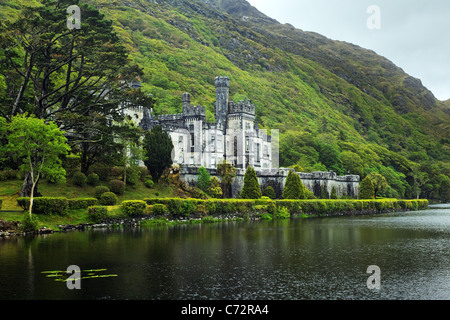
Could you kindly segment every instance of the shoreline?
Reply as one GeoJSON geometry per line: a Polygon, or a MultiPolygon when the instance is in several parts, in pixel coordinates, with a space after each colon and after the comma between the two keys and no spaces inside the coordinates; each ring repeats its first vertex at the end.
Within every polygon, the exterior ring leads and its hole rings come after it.
{"type": "Polygon", "coordinates": [[[378,210],[374,208],[360,210],[338,211],[327,213],[300,213],[292,214],[288,217],[278,218],[270,214],[266,215],[255,212],[246,213],[238,212],[225,214],[209,215],[193,214],[192,216],[184,218],[168,219],[169,215],[163,216],[151,215],[143,217],[132,217],[108,218],[99,223],[62,224],[58,226],[59,230],[55,230],[44,227],[34,231],[26,232],[20,230],[20,221],[8,221],[0,219],[0,239],[9,239],[15,237],[35,236],[48,234],[90,230],[95,229],[110,229],[131,228],[149,228],[161,226],[167,226],[183,224],[203,224],[250,220],[254,221],[263,220],[277,220],[323,218],[335,217],[362,216],[376,215],[388,213],[402,213],[414,211],[424,211],[429,208],[428,205],[421,208],[393,208],[378,210]]]}

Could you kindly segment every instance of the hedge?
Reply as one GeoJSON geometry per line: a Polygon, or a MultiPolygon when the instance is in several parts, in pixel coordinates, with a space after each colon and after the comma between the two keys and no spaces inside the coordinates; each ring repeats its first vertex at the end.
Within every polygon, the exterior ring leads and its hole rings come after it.
{"type": "Polygon", "coordinates": [[[108,213],[107,207],[103,206],[90,206],[92,207],[88,207],[88,210],[89,220],[95,223],[99,223],[101,222],[107,217],[107,213],[108,213]]]}
{"type": "Polygon", "coordinates": [[[131,200],[127,201],[123,201],[122,204],[122,209],[125,214],[130,217],[136,217],[144,215],[144,214],[146,207],[146,202],[141,200],[131,200]]]}
{"type": "Polygon", "coordinates": [[[68,209],[71,210],[81,209],[85,209],[91,206],[95,206],[96,205],[98,200],[95,198],[78,198],[74,199],[67,199],[68,203],[68,209]]]}
{"type": "Polygon", "coordinates": [[[189,216],[190,213],[197,212],[213,215],[235,213],[272,213],[283,208],[288,211],[290,215],[308,214],[315,215],[330,215],[340,213],[371,212],[377,213],[382,212],[398,210],[418,210],[425,209],[428,205],[428,200],[407,200],[385,199],[367,200],[345,199],[344,200],[328,199],[288,200],[272,200],[267,198],[253,199],[204,199],[156,198],[148,198],[143,200],[150,206],[161,204],[166,206],[170,214],[176,217],[185,216],[189,216]]]}
{"type": "MultiPolygon", "coordinates": [[[[59,197],[35,197],[33,200],[33,207],[32,211],[36,214],[49,215],[55,214],[56,215],[63,215],[69,207],[67,198],[59,197]]],[[[30,201],[30,197],[19,197],[17,200],[19,206],[25,210],[29,210],[30,201]]]]}

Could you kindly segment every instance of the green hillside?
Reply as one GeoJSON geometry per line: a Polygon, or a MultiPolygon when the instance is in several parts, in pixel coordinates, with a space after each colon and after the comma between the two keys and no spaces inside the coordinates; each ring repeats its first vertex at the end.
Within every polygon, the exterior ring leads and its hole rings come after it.
{"type": "MultiPolygon", "coordinates": [[[[243,0],[173,0],[161,1],[139,0],[87,0],[113,21],[115,29],[129,52],[129,57],[143,68],[142,89],[157,99],[154,109],[157,114],[181,112],[182,92],[191,92],[192,103],[206,106],[208,120],[214,121],[214,77],[225,74],[231,78],[231,94],[234,101],[249,99],[256,104],[257,120],[263,128],[281,130],[280,159],[282,167],[297,165],[304,171],[333,170],[341,174],[352,173],[364,176],[373,171],[379,172],[388,179],[389,186],[385,192],[385,196],[416,197],[416,189],[420,188],[422,197],[439,199],[441,182],[450,176],[450,151],[449,144],[450,116],[448,112],[448,102],[440,102],[416,79],[409,76],[387,59],[355,45],[331,40],[317,34],[305,32],[280,23],[262,14],[243,0]],[[419,171],[425,174],[418,179],[419,171]]],[[[0,19],[14,19],[20,4],[38,5],[38,1],[7,1],[0,3],[0,19]]]]}

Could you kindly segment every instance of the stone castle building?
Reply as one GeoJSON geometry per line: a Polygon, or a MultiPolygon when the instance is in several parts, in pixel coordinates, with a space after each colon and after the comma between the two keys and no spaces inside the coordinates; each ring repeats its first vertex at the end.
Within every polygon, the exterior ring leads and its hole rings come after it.
{"type": "MultiPolygon", "coordinates": [[[[143,130],[150,130],[155,126],[161,126],[171,137],[174,148],[172,155],[173,164],[180,165],[180,178],[191,184],[195,184],[198,177],[198,168],[205,167],[213,177],[216,173],[217,164],[227,161],[237,168],[237,173],[232,186],[230,196],[237,197],[242,189],[245,171],[248,166],[255,168],[262,191],[269,185],[274,188],[278,198],[281,198],[282,193],[287,176],[290,169],[284,168],[279,168],[279,151],[278,130],[271,130],[271,135],[267,135],[267,130],[261,129],[255,121],[255,105],[248,100],[236,102],[229,100],[230,86],[230,78],[221,76],[215,78],[216,101],[215,106],[215,123],[206,122],[205,107],[191,105],[190,93],[184,93],[182,99],[182,113],[155,116],[151,110],[142,107],[132,108],[125,111],[143,130]]],[[[348,195],[352,197],[357,197],[359,193],[359,185],[360,177],[352,175],[340,176],[333,172],[315,172],[311,173],[298,173],[304,185],[318,197],[324,186],[330,195],[333,188],[337,191],[338,196],[348,195]]]]}
{"type": "Polygon", "coordinates": [[[146,130],[151,130],[154,126],[159,125],[170,135],[174,146],[172,157],[174,164],[196,167],[204,167],[208,169],[215,169],[217,164],[221,163],[225,160],[229,162],[236,168],[254,167],[256,171],[272,168],[273,164],[272,140],[266,130],[260,129],[255,121],[255,105],[248,100],[236,102],[229,100],[230,79],[226,77],[216,77],[215,82],[216,93],[215,114],[215,123],[206,122],[206,116],[205,107],[191,105],[190,93],[184,93],[182,101],[182,114],[159,115],[156,119],[151,110],[144,110],[139,125],[146,130]]]}

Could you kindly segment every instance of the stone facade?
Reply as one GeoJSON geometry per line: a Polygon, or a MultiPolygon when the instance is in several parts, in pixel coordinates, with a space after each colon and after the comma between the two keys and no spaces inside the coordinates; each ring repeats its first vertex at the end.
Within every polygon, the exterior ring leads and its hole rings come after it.
{"type": "Polygon", "coordinates": [[[245,168],[250,165],[258,171],[278,166],[277,162],[273,163],[272,159],[278,159],[278,150],[272,148],[272,137],[267,134],[267,130],[260,129],[255,120],[255,105],[248,100],[239,102],[229,101],[230,78],[226,77],[216,77],[215,82],[216,95],[215,112],[215,123],[206,122],[206,112],[204,106],[195,106],[191,105],[189,93],[184,93],[182,99],[182,113],[156,116],[147,108],[126,111],[144,130],[151,130],[154,126],[159,125],[170,135],[174,146],[172,157],[174,165],[198,167],[202,166],[208,169],[215,169],[217,165],[225,160],[231,163],[235,168],[245,168]]]}
{"type": "MultiPolygon", "coordinates": [[[[191,105],[189,93],[184,93],[182,99],[182,113],[155,116],[151,110],[140,107],[126,109],[125,113],[129,116],[145,130],[151,130],[154,126],[159,125],[170,135],[174,146],[172,157],[173,163],[180,166],[180,178],[184,180],[191,185],[195,185],[198,177],[198,169],[202,166],[206,168],[212,176],[217,176],[216,166],[225,160],[237,168],[237,173],[232,185],[230,196],[237,197],[242,189],[246,167],[251,166],[255,169],[262,191],[269,185],[273,187],[278,198],[282,198],[282,194],[289,169],[278,167],[279,147],[278,130],[272,130],[272,136],[268,135],[266,130],[260,129],[255,121],[255,105],[248,100],[236,102],[229,100],[230,79],[226,77],[216,77],[215,82],[216,97],[215,110],[215,123],[207,123],[205,107],[191,105]]],[[[321,195],[322,189],[326,189],[330,196],[334,187],[338,198],[347,195],[356,198],[359,194],[359,185],[360,177],[352,175],[340,176],[333,172],[315,172],[311,173],[297,173],[305,186],[317,196],[321,195]]]]}

